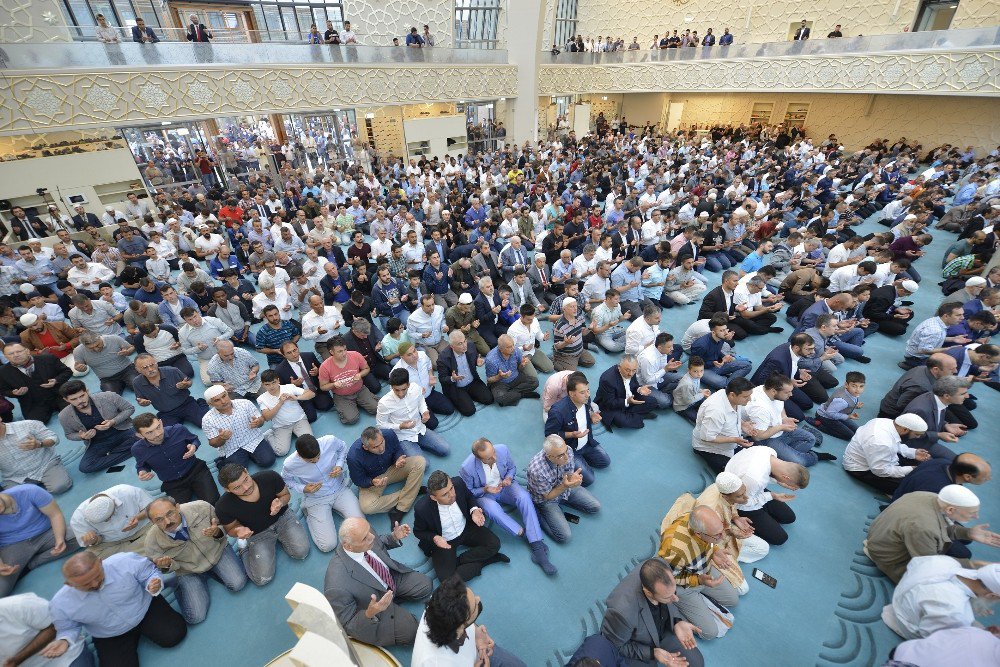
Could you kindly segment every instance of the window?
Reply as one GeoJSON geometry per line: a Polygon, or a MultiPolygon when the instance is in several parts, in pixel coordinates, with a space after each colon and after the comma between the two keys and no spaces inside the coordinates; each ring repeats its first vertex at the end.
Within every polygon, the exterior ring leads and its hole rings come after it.
{"type": "Polygon", "coordinates": [[[69,21],[73,26],[77,26],[75,37],[79,39],[89,39],[94,37],[92,27],[96,25],[96,14],[103,14],[111,26],[129,27],[135,25],[137,16],[143,18],[148,26],[155,29],[162,26],[160,15],[151,0],[62,0],[69,21]]]}
{"type": "Polygon", "coordinates": [[[501,9],[501,0],[455,0],[455,47],[460,48],[474,48],[489,49],[496,48],[501,9]]]}
{"type": "Polygon", "coordinates": [[[944,30],[949,29],[959,4],[959,0],[922,0],[913,31],[944,30]]]}
{"type": "Polygon", "coordinates": [[[553,40],[554,43],[561,48],[572,38],[576,36],[577,32],[577,22],[578,0],[557,0],[555,12],[555,30],[553,40]]]}

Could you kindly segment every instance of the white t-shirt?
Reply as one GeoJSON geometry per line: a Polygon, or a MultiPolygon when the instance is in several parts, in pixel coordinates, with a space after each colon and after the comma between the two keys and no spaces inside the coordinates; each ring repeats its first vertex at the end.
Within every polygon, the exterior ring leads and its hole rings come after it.
{"type": "Polygon", "coordinates": [[[764,505],[772,499],[772,494],[766,489],[770,479],[772,457],[777,459],[777,454],[775,450],[769,447],[759,445],[739,450],[730,460],[724,470],[739,476],[747,488],[748,498],[746,504],[736,506],[740,511],[753,511],[761,509],[764,505]]]}
{"type": "Polygon", "coordinates": [[[476,661],[477,655],[475,637],[476,627],[474,623],[466,629],[466,639],[457,654],[448,646],[435,646],[427,636],[428,627],[422,615],[414,642],[410,667],[473,667],[476,661]]]}
{"type": "MultiPolygon", "coordinates": [[[[0,656],[8,657],[14,655],[35,638],[37,634],[53,623],[47,601],[33,593],[29,592],[0,599],[0,656]]],[[[63,655],[54,659],[48,659],[37,654],[20,663],[22,667],[68,667],[81,653],[84,648],[82,641],[78,640],[73,642],[63,655]]]]}
{"type": "MultiPolygon", "coordinates": [[[[278,428],[291,425],[305,418],[305,414],[297,400],[290,400],[285,402],[274,417],[270,420],[273,427],[278,428]]],[[[257,402],[262,411],[274,408],[278,403],[281,394],[288,394],[297,397],[303,394],[305,390],[292,384],[280,385],[279,396],[274,396],[266,391],[257,397],[257,402]]]]}

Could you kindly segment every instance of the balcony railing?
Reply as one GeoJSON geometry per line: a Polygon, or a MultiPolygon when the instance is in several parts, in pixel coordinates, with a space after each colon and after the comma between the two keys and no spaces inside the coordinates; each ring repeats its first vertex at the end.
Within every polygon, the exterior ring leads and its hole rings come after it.
{"type": "Polygon", "coordinates": [[[422,49],[399,47],[291,44],[282,42],[263,44],[164,42],[149,44],[129,42],[107,44],[95,42],[58,42],[42,44],[0,44],[0,70],[60,70],[118,68],[129,66],[166,68],[200,66],[245,66],[321,64],[326,65],[353,64],[376,65],[382,64],[443,65],[507,64],[506,50],[460,49],[437,47],[422,49]]]}
{"type": "Polygon", "coordinates": [[[735,44],[727,46],[703,46],[668,49],[644,49],[609,52],[564,52],[554,57],[548,50],[540,63],[548,65],[592,65],[637,64],[663,62],[677,62],[717,59],[770,58],[812,56],[832,56],[863,53],[874,53],[904,51],[948,51],[990,48],[1000,45],[1000,26],[963,30],[931,31],[826,39],[748,44],[735,44]]]}

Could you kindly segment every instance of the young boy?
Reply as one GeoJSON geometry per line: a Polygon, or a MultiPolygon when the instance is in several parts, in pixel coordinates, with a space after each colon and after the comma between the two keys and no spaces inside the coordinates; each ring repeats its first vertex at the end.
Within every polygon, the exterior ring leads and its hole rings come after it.
{"type": "Polygon", "coordinates": [[[822,432],[844,440],[850,441],[859,427],[857,423],[859,416],[857,411],[865,405],[859,399],[865,388],[866,379],[863,373],[852,371],[847,373],[844,386],[837,389],[826,403],[817,410],[814,425],[822,432]]]}
{"type": "Polygon", "coordinates": [[[281,384],[279,374],[270,368],[262,373],[261,380],[264,392],[256,399],[265,420],[270,421],[273,431],[270,441],[273,450],[279,457],[287,454],[291,446],[291,436],[312,435],[312,429],[304,411],[298,402],[307,401],[315,397],[315,392],[290,384],[281,384]]]}
{"type": "Polygon", "coordinates": [[[162,284],[172,283],[171,272],[171,268],[167,260],[158,257],[157,248],[148,245],[145,251],[147,258],[145,262],[145,267],[148,275],[154,280],[162,284]]]}
{"type": "Polygon", "coordinates": [[[689,359],[687,372],[681,379],[673,392],[673,407],[676,412],[693,424],[696,422],[697,413],[701,403],[712,394],[711,390],[701,388],[701,380],[705,367],[705,361],[700,356],[691,356],[689,359]]]}

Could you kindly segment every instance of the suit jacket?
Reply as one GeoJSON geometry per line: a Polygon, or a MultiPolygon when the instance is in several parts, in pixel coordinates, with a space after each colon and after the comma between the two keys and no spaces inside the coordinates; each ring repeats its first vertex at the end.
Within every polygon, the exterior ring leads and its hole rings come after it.
{"type": "Polygon", "coordinates": [[[754,373],[751,379],[754,385],[762,385],[773,375],[777,373],[792,377],[792,363],[790,347],[788,343],[782,343],[776,347],[768,354],[754,373]]]}
{"type": "MultiPolygon", "coordinates": [[[[439,353],[437,364],[436,363],[438,379],[442,386],[442,392],[447,388],[451,388],[454,384],[451,379],[452,372],[457,370],[457,363],[455,353],[451,346],[439,353]]],[[[473,380],[480,379],[477,369],[478,354],[475,346],[469,345],[465,354],[470,371],[476,376],[473,380]]]]}
{"type": "Polygon", "coordinates": [[[547,265],[545,268],[545,280],[548,287],[543,287],[542,282],[542,278],[540,274],[538,266],[533,264],[527,271],[528,280],[533,290],[537,293],[542,293],[552,289],[552,279],[551,270],[547,265]]]}
{"type": "MultiPolygon", "coordinates": [[[[596,394],[595,401],[604,416],[611,417],[613,413],[625,412],[630,407],[626,403],[626,394],[624,384],[616,363],[603,372],[600,377],[598,389],[596,394]]],[[[637,374],[631,378],[629,386],[634,396],[640,385],[637,374]]]]}
{"type": "MultiPolygon", "coordinates": [[[[496,325],[498,316],[491,308],[488,301],[484,295],[481,293],[475,297],[474,301],[476,317],[480,322],[481,328],[492,329],[496,325]]],[[[494,290],[494,301],[495,305],[500,305],[501,301],[499,294],[494,290]]]]}
{"type": "Polygon", "coordinates": [[[687,241],[677,251],[674,264],[676,265],[680,265],[686,257],[693,257],[697,259],[701,256],[700,249],[695,245],[693,241],[687,241]]]}
{"type": "Polygon", "coordinates": [[[153,31],[151,27],[146,26],[143,32],[139,30],[138,26],[132,26],[132,38],[134,42],[142,43],[143,34],[150,39],[152,43],[156,43],[160,41],[159,39],[153,31]]]}
{"type": "Polygon", "coordinates": [[[35,232],[37,236],[42,237],[48,236],[49,232],[44,222],[39,218],[35,216],[28,216],[23,224],[20,219],[12,217],[10,221],[11,231],[17,236],[19,240],[24,241],[33,238],[25,227],[25,225],[30,225],[35,232]]]}
{"type": "Polygon", "coordinates": [[[706,319],[710,318],[717,312],[726,312],[730,315],[735,315],[735,306],[734,299],[730,297],[730,304],[728,309],[726,305],[726,298],[723,289],[720,285],[706,293],[700,306],[697,319],[706,319]]]}
{"type": "Polygon", "coordinates": [[[210,42],[212,36],[210,30],[203,24],[199,23],[196,27],[194,24],[189,24],[187,28],[186,37],[187,40],[193,42],[210,42]]]}
{"type": "MultiPolygon", "coordinates": [[[[426,555],[430,556],[437,547],[433,542],[434,537],[442,534],[442,526],[437,504],[427,493],[419,497],[413,508],[414,514],[414,521],[413,532],[419,542],[419,546],[426,555]]],[[[463,480],[459,477],[451,477],[452,482],[455,488],[456,502],[467,521],[472,521],[471,510],[477,507],[476,500],[463,480]]]]}
{"type": "Polygon", "coordinates": [[[577,408],[569,397],[565,396],[554,404],[549,410],[544,429],[544,435],[556,434],[563,438],[568,446],[576,450],[578,446],[578,438],[566,438],[565,433],[569,431],[577,431],[583,428],[590,429],[588,436],[588,444],[597,445],[601,444],[594,438],[590,405],[585,409],[586,417],[586,425],[579,425],[576,418],[577,408]]]}
{"type": "Polygon", "coordinates": [[[533,287],[530,280],[525,282],[524,287],[525,297],[523,301],[513,279],[508,284],[512,290],[511,298],[510,300],[515,310],[519,310],[524,303],[529,303],[537,309],[541,304],[538,298],[535,294],[533,287]]]}
{"type": "MultiPolygon", "coordinates": [[[[462,464],[460,468],[460,475],[474,497],[479,498],[485,495],[486,480],[482,463],[471,453],[462,464]]],[[[516,475],[517,468],[506,445],[500,444],[494,444],[496,463],[501,480],[509,477],[513,479],[516,475]]]]}
{"type": "MultiPolygon", "coordinates": [[[[618,649],[623,657],[645,664],[654,664],[652,657],[652,649],[660,646],[662,638],[656,626],[646,598],[643,593],[639,576],[640,568],[636,567],[617,585],[606,600],[606,609],[600,632],[606,638],[618,649]]],[[[675,624],[684,619],[673,604],[667,604],[669,625],[664,629],[664,633],[671,633],[675,624]]]]}
{"type": "Polygon", "coordinates": [[[871,295],[862,312],[864,317],[875,323],[888,320],[893,320],[892,312],[897,295],[895,285],[889,284],[884,286],[876,288],[871,291],[871,295]]]}
{"type": "Polygon", "coordinates": [[[810,27],[799,27],[795,33],[794,40],[798,41],[801,40],[805,40],[809,38],[811,31],[810,27]]]}
{"type": "MultiPolygon", "coordinates": [[[[377,351],[372,358],[367,357],[357,342],[357,338],[352,332],[348,332],[344,337],[346,342],[346,346],[347,350],[357,352],[363,355],[373,372],[375,365],[388,365],[377,351]]],[[[373,349],[381,340],[375,338],[375,333],[376,329],[373,327],[368,336],[368,340],[373,349]]]]}
{"type": "Polygon", "coordinates": [[[480,277],[488,276],[493,279],[494,285],[498,285],[502,278],[502,274],[497,264],[497,256],[491,253],[488,258],[482,253],[477,253],[472,259],[472,272],[477,281],[480,277]]]}
{"type": "Polygon", "coordinates": [[[879,413],[893,419],[903,413],[905,407],[913,400],[922,394],[932,391],[933,384],[936,380],[927,367],[922,365],[908,371],[901,376],[882,399],[879,413]]]}
{"type": "MultiPolygon", "coordinates": [[[[274,368],[278,374],[282,384],[292,384],[292,380],[299,377],[287,360],[284,360],[274,368]]],[[[307,371],[311,369],[314,364],[318,369],[322,362],[313,352],[300,352],[300,359],[305,365],[307,371]]],[[[314,386],[317,393],[323,393],[319,389],[318,375],[309,377],[314,386]]]]}
{"type": "Polygon", "coordinates": [[[78,214],[71,217],[71,220],[75,228],[79,231],[83,231],[89,225],[91,225],[99,228],[103,225],[97,215],[87,212],[82,215],[82,216],[78,214]]]}
{"type": "MultiPolygon", "coordinates": [[[[70,326],[64,322],[52,321],[54,322],[46,322],[45,329],[55,340],[57,344],[63,344],[68,343],[70,351],[75,348],[79,341],[79,337],[83,332],[83,330],[70,326]]],[[[31,351],[40,350],[43,346],[39,333],[30,328],[21,332],[20,337],[22,343],[31,351]]]]}
{"type": "Polygon", "coordinates": [[[0,365],[0,392],[7,396],[13,396],[12,390],[24,387],[28,387],[28,392],[17,398],[22,405],[29,405],[35,402],[49,403],[56,401],[60,406],[64,404],[58,393],[59,387],[72,377],[72,371],[56,357],[50,354],[41,354],[34,357],[35,371],[30,378],[11,364],[0,365]],[[47,388],[40,386],[44,383],[53,378],[57,381],[53,387],[47,388]]]}
{"type": "MultiPolygon", "coordinates": [[[[120,431],[132,431],[132,425],[131,418],[137,406],[114,392],[98,392],[90,394],[92,409],[96,410],[104,420],[112,419],[114,428],[120,431]]],[[[82,441],[78,434],[85,429],[73,406],[67,406],[59,412],[59,422],[68,440],[82,441]]],[[[90,442],[84,439],[85,445],[89,446],[90,442]]]]}
{"type": "Polygon", "coordinates": [[[443,238],[440,244],[440,248],[431,241],[430,240],[425,243],[425,252],[428,258],[429,258],[432,251],[439,253],[442,266],[446,268],[448,265],[449,250],[447,240],[446,242],[443,238]]]}
{"type": "MultiPolygon", "coordinates": [[[[377,623],[364,615],[373,594],[379,598],[383,596],[387,589],[363,567],[349,556],[342,545],[337,546],[329,563],[324,582],[324,593],[340,623],[350,637],[375,645],[392,645],[396,636],[395,624],[402,621],[406,612],[394,604],[379,615],[377,623]]],[[[410,568],[396,561],[387,552],[402,545],[390,534],[378,536],[370,549],[389,569],[398,584],[398,576],[415,572],[410,568]]]]}
{"type": "Polygon", "coordinates": [[[925,421],[928,427],[924,436],[919,438],[911,438],[906,444],[915,448],[927,448],[937,443],[939,432],[943,431],[947,422],[944,416],[944,411],[939,411],[933,392],[928,391],[911,400],[903,409],[902,413],[912,413],[917,415],[925,421]]]}

